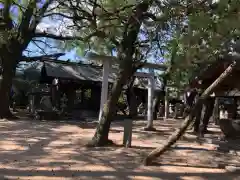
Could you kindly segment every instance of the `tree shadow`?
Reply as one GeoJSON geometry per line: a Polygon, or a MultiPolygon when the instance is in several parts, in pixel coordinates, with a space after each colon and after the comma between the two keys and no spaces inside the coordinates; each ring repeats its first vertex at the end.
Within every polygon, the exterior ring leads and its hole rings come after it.
{"type": "Polygon", "coordinates": [[[32,171],[13,169],[4,169],[0,168],[0,173],[3,177],[7,178],[8,176],[12,177],[14,175],[19,178],[26,177],[30,178],[34,176],[41,177],[68,178],[72,178],[89,179],[96,178],[100,180],[105,179],[111,179],[109,178],[119,179],[119,180],[123,178],[127,180],[130,179],[140,178],[161,179],[166,179],[170,180],[181,179],[185,177],[191,178],[212,179],[212,180],[217,179],[223,180],[228,179],[236,178],[239,176],[238,175],[231,173],[216,173],[212,172],[212,173],[208,172],[208,173],[195,172],[191,173],[181,172],[156,172],[158,171],[150,172],[143,172],[121,171],[98,171],[70,170],[57,170],[53,171],[41,170],[32,170],[32,171]]]}
{"type": "MultiPolygon", "coordinates": [[[[81,127],[78,123],[52,122],[30,121],[0,121],[0,156],[1,160],[0,165],[0,176],[5,178],[14,179],[21,178],[30,179],[33,177],[42,177],[47,180],[47,178],[71,179],[108,179],[112,178],[117,179],[142,179],[146,178],[153,179],[180,179],[184,176],[186,176],[185,172],[174,171],[168,172],[162,168],[172,165],[163,161],[163,166],[151,169],[146,169],[141,166],[142,160],[154,147],[146,146],[145,141],[138,145],[134,145],[130,148],[126,148],[118,144],[119,142],[113,146],[108,147],[90,148],[83,147],[85,143],[92,135],[93,129],[81,127]]],[[[212,173],[201,171],[201,173],[188,171],[187,176],[192,178],[199,177],[216,178],[220,177],[229,178],[231,174],[223,173],[212,173]]],[[[187,149],[191,151],[205,151],[204,148],[197,148],[181,146],[176,148],[175,153],[187,149]]],[[[166,155],[170,157],[175,162],[180,155],[169,152],[166,155]]],[[[119,127],[122,123],[113,123],[114,126],[119,127]]],[[[179,165],[179,168],[185,168],[184,165],[179,165]]],[[[194,167],[199,172],[198,167],[194,167]]]]}

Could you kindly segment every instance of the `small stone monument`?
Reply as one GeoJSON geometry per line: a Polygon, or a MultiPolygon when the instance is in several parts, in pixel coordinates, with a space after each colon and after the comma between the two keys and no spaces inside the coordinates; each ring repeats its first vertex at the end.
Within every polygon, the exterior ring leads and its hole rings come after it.
{"type": "Polygon", "coordinates": [[[129,147],[131,147],[132,136],[133,120],[130,118],[126,119],[124,121],[124,128],[123,141],[123,145],[128,148],[129,147]]]}

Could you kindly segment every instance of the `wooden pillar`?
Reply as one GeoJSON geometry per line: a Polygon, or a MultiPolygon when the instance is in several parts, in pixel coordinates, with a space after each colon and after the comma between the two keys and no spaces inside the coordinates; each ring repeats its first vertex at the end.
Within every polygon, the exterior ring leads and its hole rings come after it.
{"type": "Polygon", "coordinates": [[[168,87],[166,87],[165,90],[165,113],[164,118],[167,119],[169,118],[169,105],[168,92],[168,87]]]}
{"type": "Polygon", "coordinates": [[[34,114],[35,112],[35,95],[30,95],[30,113],[34,114]]]}
{"type": "Polygon", "coordinates": [[[153,127],[153,98],[155,87],[154,71],[153,69],[149,69],[149,73],[153,76],[149,77],[148,84],[148,98],[147,119],[147,128],[146,126],[145,130],[156,130],[153,127]]]}
{"type": "Polygon", "coordinates": [[[105,60],[104,62],[103,60],[103,78],[102,82],[101,95],[100,107],[99,116],[99,122],[101,118],[103,113],[104,106],[107,101],[108,95],[108,80],[110,68],[110,64],[109,61],[105,60]]]}

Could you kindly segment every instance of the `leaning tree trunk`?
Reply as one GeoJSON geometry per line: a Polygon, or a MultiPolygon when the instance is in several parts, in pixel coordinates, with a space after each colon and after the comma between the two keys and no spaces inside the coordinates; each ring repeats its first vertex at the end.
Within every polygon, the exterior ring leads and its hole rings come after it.
{"type": "MultiPolygon", "coordinates": [[[[116,105],[117,103],[122,90],[123,85],[124,85],[131,76],[132,74],[130,66],[127,67],[120,72],[119,77],[113,87],[112,90],[111,96],[109,98],[103,110],[103,114],[96,129],[94,136],[90,142],[89,141],[88,146],[102,146],[112,143],[108,138],[111,122],[113,119],[115,115],[116,109],[117,108],[116,105]]],[[[130,62],[124,62],[127,64],[131,65],[130,62]]]]}
{"type": "Polygon", "coordinates": [[[2,65],[2,77],[0,85],[0,101],[1,99],[0,108],[0,118],[8,118],[13,117],[11,112],[10,111],[9,107],[10,105],[10,95],[12,84],[12,80],[15,75],[16,69],[16,65],[17,59],[14,57],[17,56],[10,53],[4,53],[2,52],[1,56],[0,54],[2,65]]]}
{"type": "Polygon", "coordinates": [[[191,123],[193,119],[195,113],[199,106],[201,106],[202,103],[204,99],[205,99],[213,92],[216,87],[220,85],[223,80],[231,74],[233,70],[236,65],[236,62],[234,61],[216,80],[208,87],[197,101],[195,106],[193,108],[190,113],[185,119],[181,126],[176,132],[172,134],[162,147],[157,148],[153,151],[145,158],[144,163],[146,165],[150,165],[152,161],[161,155],[171,147],[176,141],[180,139],[180,138],[184,133],[187,129],[188,127],[191,123]]]}
{"type": "Polygon", "coordinates": [[[135,78],[134,76],[131,80],[131,82],[130,82],[126,91],[127,100],[129,111],[130,118],[131,117],[136,117],[138,115],[137,108],[137,100],[136,95],[134,91],[133,85],[134,83],[135,78]]]}
{"type": "Polygon", "coordinates": [[[102,146],[107,144],[111,142],[108,138],[109,131],[111,122],[113,119],[114,113],[116,110],[116,105],[119,97],[121,93],[123,87],[135,72],[138,68],[134,67],[133,55],[135,52],[135,43],[137,39],[140,28],[143,21],[146,16],[145,15],[150,5],[151,1],[145,0],[138,4],[135,9],[132,15],[126,24],[124,33],[123,34],[123,39],[118,50],[118,58],[120,63],[119,66],[119,72],[118,77],[112,88],[112,93],[105,106],[103,110],[103,114],[97,126],[94,136],[91,142],[87,145],[94,146],[102,146]]]}

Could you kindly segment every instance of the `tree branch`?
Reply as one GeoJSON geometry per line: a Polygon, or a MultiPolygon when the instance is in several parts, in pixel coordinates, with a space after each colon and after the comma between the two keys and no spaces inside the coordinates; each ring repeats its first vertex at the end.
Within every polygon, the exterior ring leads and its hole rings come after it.
{"type": "Polygon", "coordinates": [[[25,35],[28,34],[28,30],[30,22],[32,18],[34,11],[36,8],[36,0],[32,0],[34,1],[30,1],[25,11],[26,12],[23,12],[22,18],[21,22],[19,26],[19,33],[22,38],[25,38],[25,35]]]}
{"type": "Polygon", "coordinates": [[[12,1],[10,0],[5,0],[3,12],[3,18],[5,25],[8,29],[11,29],[13,24],[12,23],[12,19],[11,19],[9,11],[10,11],[12,1]]]}
{"type": "Polygon", "coordinates": [[[56,35],[44,32],[37,32],[34,34],[34,38],[49,38],[62,41],[75,40],[79,40],[83,41],[84,39],[84,38],[73,36],[66,36],[56,35]]]}
{"type": "Polygon", "coordinates": [[[21,60],[18,62],[23,62],[21,61],[27,62],[42,61],[47,58],[56,58],[56,59],[60,57],[61,56],[65,55],[65,53],[57,53],[53,54],[40,56],[29,57],[23,56],[21,60]]]}
{"type": "Polygon", "coordinates": [[[30,29],[33,33],[35,31],[37,26],[40,22],[44,15],[44,14],[47,10],[49,6],[53,1],[54,0],[48,0],[48,2],[47,0],[41,9],[40,9],[35,18],[30,25],[30,29]]]}
{"type": "MultiPolygon", "coordinates": [[[[49,38],[62,41],[77,40],[81,41],[86,42],[93,37],[105,38],[108,36],[102,31],[96,30],[96,31],[89,35],[85,37],[73,36],[64,36],[51,34],[44,32],[36,32],[34,36],[34,38],[49,38]]],[[[118,41],[113,38],[110,38],[111,41],[116,45],[120,44],[119,43],[118,41]]]]}
{"type": "Polygon", "coordinates": [[[51,13],[47,13],[42,17],[48,17],[55,16],[59,16],[69,19],[73,19],[74,17],[73,16],[69,16],[65,14],[61,13],[57,13],[53,12],[51,13]]]}

